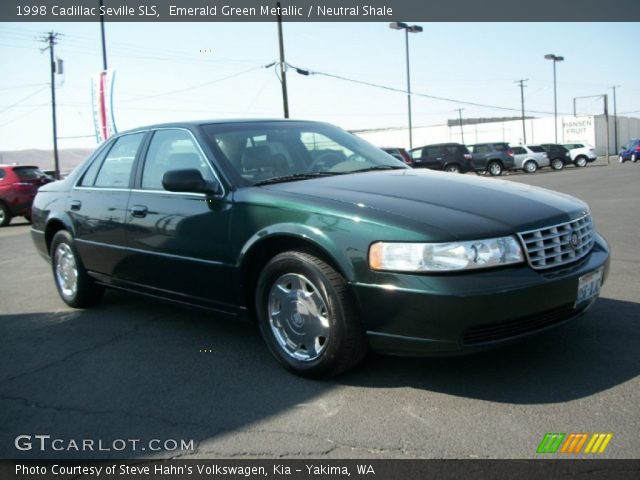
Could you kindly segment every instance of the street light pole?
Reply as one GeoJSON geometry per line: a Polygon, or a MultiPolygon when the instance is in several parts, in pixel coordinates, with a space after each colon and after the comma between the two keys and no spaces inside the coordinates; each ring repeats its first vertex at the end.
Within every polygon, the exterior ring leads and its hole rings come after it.
{"type": "Polygon", "coordinates": [[[523,144],[526,145],[527,144],[526,135],[525,115],[524,100],[524,82],[528,81],[528,79],[522,79],[515,82],[519,83],[521,92],[521,102],[522,120],[523,140],[523,144]]]}
{"type": "Polygon", "coordinates": [[[409,148],[413,149],[412,130],[412,113],[411,96],[410,73],[409,37],[408,33],[418,33],[423,31],[422,27],[415,25],[410,26],[402,22],[393,22],[389,24],[389,28],[396,30],[405,30],[405,42],[406,64],[407,86],[408,121],[409,137],[409,148]]]}
{"type": "MultiPolygon", "coordinates": [[[[107,71],[107,62],[106,43],[105,34],[104,15],[101,13],[100,18],[101,35],[102,53],[103,67],[103,71],[107,71]]],[[[103,11],[104,1],[100,0],[99,3],[101,12],[103,11]]]]}
{"type": "Polygon", "coordinates": [[[464,138],[463,125],[462,116],[462,112],[463,108],[462,108],[457,109],[457,110],[459,114],[459,124],[461,136],[461,143],[464,144],[465,144],[464,138]]]}
{"type": "Polygon", "coordinates": [[[545,59],[553,61],[553,72],[554,94],[554,123],[555,143],[558,143],[557,124],[557,92],[556,69],[556,63],[559,62],[564,61],[564,57],[553,54],[546,54],[544,57],[545,59]]]}
{"type": "Polygon", "coordinates": [[[616,88],[620,87],[620,85],[612,85],[613,94],[613,98],[614,120],[614,154],[618,154],[618,121],[617,116],[616,93],[616,88]]]}
{"type": "Polygon", "coordinates": [[[286,68],[282,27],[282,20],[280,2],[277,2],[277,16],[278,34],[279,46],[280,62],[279,66],[280,72],[280,78],[282,90],[284,118],[288,119],[289,115],[288,96],[286,78],[286,68]]]}
{"type": "Polygon", "coordinates": [[[49,50],[50,76],[51,97],[52,117],[54,168],[54,178],[60,179],[60,174],[59,157],[57,139],[57,121],[56,110],[55,79],[56,67],[54,51],[54,47],[57,43],[56,40],[59,34],[55,32],[50,31],[41,39],[49,45],[40,51],[49,50]]]}

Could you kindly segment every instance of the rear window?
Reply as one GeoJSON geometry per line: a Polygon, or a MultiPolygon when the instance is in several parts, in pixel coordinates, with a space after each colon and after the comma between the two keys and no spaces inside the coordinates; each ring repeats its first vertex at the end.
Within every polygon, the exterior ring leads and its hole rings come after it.
{"type": "Polygon", "coordinates": [[[545,151],[543,147],[539,146],[528,146],[528,147],[532,152],[539,153],[545,153],[545,151]]]}
{"type": "Polygon", "coordinates": [[[46,175],[37,167],[14,167],[13,171],[14,171],[17,176],[22,180],[35,180],[43,177],[46,175]]]}
{"type": "Polygon", "coordinates": [[[505,143],[497,143],[499,144],[494,144],[494,146],[495,150],[500,151],[506,151],[509,149],[509,145],[505,143]]]}

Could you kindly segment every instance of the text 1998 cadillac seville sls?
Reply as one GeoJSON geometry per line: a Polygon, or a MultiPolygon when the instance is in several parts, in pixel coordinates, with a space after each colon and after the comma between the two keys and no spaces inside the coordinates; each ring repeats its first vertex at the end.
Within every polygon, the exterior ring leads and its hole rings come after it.
{"type": "Polygon", "coordinates": [[[32,236],[38,251],[51,262],[56,285],[62,299],[71,307],[86,308],[98,302],[105,287],[123,289],[237,316],[256,318],[269,349],[283,365],[297,373],[316,377],[336,374],[355,365],[370,348],[387,353],[438,355],[466,352],[498,346],[557,325],[584,312],[596,298],[608,272],[609,253],[606,241],[595,231],[588,205],[570,196],[515,183],[447,173],[415,170],[362,140],[332,126],[313,122],[272,120],[266,121],[218,121],[152,126],[124,132],[106,142],[65,180],[42,186],[34,202],[32,236]]]}

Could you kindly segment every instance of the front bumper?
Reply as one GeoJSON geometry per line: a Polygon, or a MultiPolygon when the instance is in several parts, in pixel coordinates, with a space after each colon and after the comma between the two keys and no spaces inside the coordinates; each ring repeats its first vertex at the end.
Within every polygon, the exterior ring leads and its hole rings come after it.
{"type": "Polygon", "coordinates": [[[602,237],[595,235],[595,245],[590,254],[574,264],[549,271],[536,271],[525,265],[509,268],[473,272],[464,274],[418,275],[379,273],[380,281],[373,284],[355,283],[351,285],[372,349],[381,352],[404,355],[444,355],[461,354],[500,346],[556,326],[581,315],[594,301],[575,306],[579,277],[603,267],[602,283],[607,279],[609,268],[609,247],[602,237]]]}

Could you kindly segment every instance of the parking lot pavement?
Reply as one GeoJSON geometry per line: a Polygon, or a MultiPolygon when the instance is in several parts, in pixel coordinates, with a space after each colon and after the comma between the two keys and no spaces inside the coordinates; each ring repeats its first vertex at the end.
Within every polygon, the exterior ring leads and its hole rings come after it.
{"type": "Polygon", "coordinates": [[[29,238],[29,226],[16,220],[0,234],[0,458],[117,458],[170,456],[222,457],[531,458],[546,432],[611,432],[614,436],[603,456],[610,458],[640,458],[640,378],[640,249],[640,164],[613,164],[544,174],[508,176],[508,180],[550,188],[580,197],[591,204],[597,228],[609,239],[613,253],[610,277],[594,307],[581,319],[520,344],[481,354],[457,358],[415,359],[371,355],[359,368],[330,381],[308,381],[285,372],[272,360],[255,327],[196,310],[187,310],[127,294],[110,292],[96,309],[81,311],[66,308],[56,295],[49,267],[35,252],[29,238]],[[62,451],[16,450],[15,436],[38,434],[63,439],[62,451]],[[149,440],[194,440],[195,450],[149,451],[149,440]],[[141,439],[137,449],[96,451],[98,439],[104,448],[116,447],[116,439],[141,439]],[[94,451],[76,452],[68,441],[95,440],[94,451]]]}

